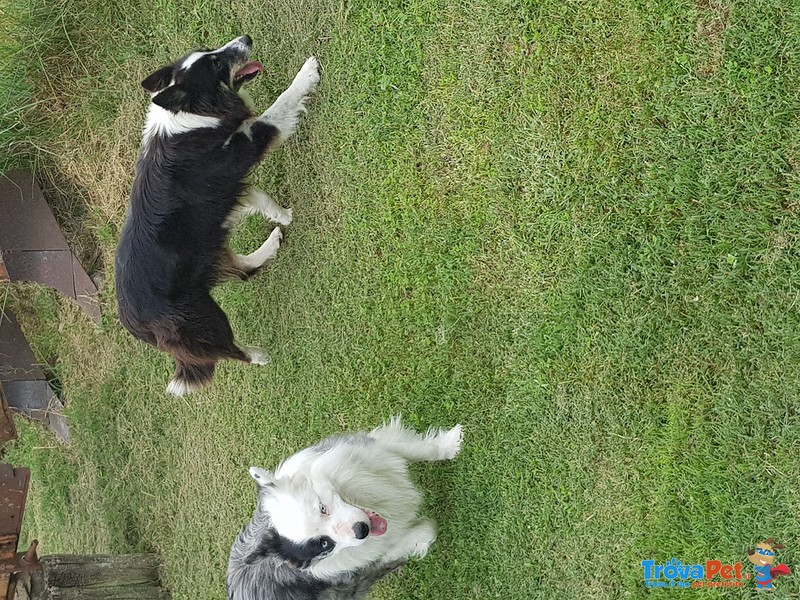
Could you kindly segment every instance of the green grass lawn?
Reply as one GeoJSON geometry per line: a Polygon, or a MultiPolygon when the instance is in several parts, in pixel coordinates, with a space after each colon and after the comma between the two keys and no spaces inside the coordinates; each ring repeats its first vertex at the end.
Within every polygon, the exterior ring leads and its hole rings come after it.
{"type": "MultiPolygon", "coordinates": [[[[252,512],[256,493],[246,470],[252,463],[272,467],[280,458],[332,432],[370,427],[399,412],[414,426],[465,424],[464,450],[454,463],[413,468],[441,533],[430,555],[383,582],[373,596],[383,600],[586,598],[646,597],[641,560],[746,563],[746,549],[771,536],[787,544],[777,557],[796,572],[778,581],[774,598],[798,597],[800,585],[800,7],[796,0],[576,0],[345,2],[99,2],[62,0],[37,7],[22,42],[24,112],[6,106],[7,162],[33,162],[68,236],[90,268],[104,276],[104,327],[96,328],[70,303],[25,285],[0,291],[0,302],[13,306],[62,388],[75,441],[69,449],[21,421],[22,438],[5,458],[34,470],[25,533],[40,538],[44,553],[156,551],[176,600],[224,598],[225,564],[233,537],[252,512]],[[222,286],[216,294],[241,341],[266,347],[274,360],[266,369],[224,363],[211,389],[178,401],[162,392],[172,372],[170,359],[128,336],[115,317],[112,264],[148,97],[137,83],[153,69],[197,45],[218,45],[243,32],[252,35],[265,71],[249,90],[264,109],[312,53],[324,66],[322,84],[296,137],[255,171],[255,181],[295,213],[285,244],[271,268],[250,283],[222,286]]],[[[270,225],[252,217],[235,235],[234,247],[253,250],[271,230],[270,225]]],[[[689,591],[693,597],[752,597],[752,579],[744,591],[689,591]]]]}

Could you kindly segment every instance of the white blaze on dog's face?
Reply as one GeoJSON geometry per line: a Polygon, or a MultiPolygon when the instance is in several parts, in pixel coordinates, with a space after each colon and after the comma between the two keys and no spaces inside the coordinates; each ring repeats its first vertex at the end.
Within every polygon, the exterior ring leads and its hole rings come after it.
{"type": "Polygon", "coordinates": [[[388,527],[387,521],[375,513],[355,506],[344,501],[329,484],[311,480],[301,475],[276,479],[262,469],[253,467],[249,471],[264,492],[259,496],[260,508],[270,514],[274,529],[287,543],[282,544],[291,558],[295,555],[307,563],[316,562],[337,553],[346,548],[361,545],[371,536],[383,535],[388,527]]]}

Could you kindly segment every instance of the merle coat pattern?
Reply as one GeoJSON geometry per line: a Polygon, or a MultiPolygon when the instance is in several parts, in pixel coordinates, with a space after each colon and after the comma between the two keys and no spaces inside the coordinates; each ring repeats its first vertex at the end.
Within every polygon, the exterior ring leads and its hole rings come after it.
{"type": "Polygon", "coordinates": [[[258,487],[258,501],[252,520],[243,528],[233,544],[229,559],[227,585],[229,600],[357,600],[366,598],[369,591],[379,579],[402,566],[413,556],[424,557],[436,536],[436,527],[432,520],[417,515],[423,498],[409,477],[407,466],[410,462],[451,460],[460,450],[462,431],[460,425],[448,430],[431,429],[423,435],[404,427],[398,417],[368,433],[334,435],[287,458],[271,473],[255,466],[249,470],[258,487]]]}

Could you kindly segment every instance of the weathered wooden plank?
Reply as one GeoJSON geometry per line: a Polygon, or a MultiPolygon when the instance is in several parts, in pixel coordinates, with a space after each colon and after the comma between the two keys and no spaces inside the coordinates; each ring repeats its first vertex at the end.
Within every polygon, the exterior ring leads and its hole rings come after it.
{"type": "Polygon", "coordinates": [[[60,555],[47,556],[40,559],[41,567],[41,583],[35,593],[31,595],[31,600],[169,600],[170,593],[159,585],[159,564],[156,555],[136,555],[94,556],[60,555]]]}
{"type": "Polygon", "coordinates": [[[51,287],[74,299],[96,322],[100,323],[100,311],[96,301],[97,289],[71,251],[37,183],[30,172],[12,171],[0,177],[0,253],[4,264],[2,270],[6,279],[32,281],[51,287]]]}
{"type": "Polygon", "coordinates": [[[15,316],[6,306],[0,313],[0,380],[7,383],[18,380],[39,380],[46,381],[46,377],[28,343],[15,316]]]}
{"type": "Polygon", "coordinates": [[[3,391],[2,383],[0,383],[0,449],[8,442],[17,438],[17,434],[13,420],[12,414],[3,391]]]}
{"type": "Polygon", "coordinates": [[[167,593],[159,588],[150,586],[135,586],[137,587],[117,588],[102,588],[86,589],[70,588],[49,590],[49,595],[44,596],[48,600],[166,600],[170,597],[167,593]]]}
{"type": "Polygon", "coordinates": [[[70,438],[69,429],[63,413],[63,404],[49,387],[45,374],[39,365],[15,317],[7,307],[0,314],[0,384],[7,402],[11,408],[34,420],[42,422],[47,425],[63,440],[68,442],[70,438]]]}
{"type": "Polygon", "coordinates": [[[44,197],[43,193],[30,172],[14,170],[7,173],[0,179],[0,220],[0,251],[28,252],[42,250],[70,250],[67,242],[44,197]]]}
{"type": "Polygon", "coordinates": [[[156,556],[145,554],[133,554],[135,555],[94,556],[54,555],[41,558],[46,586],[52,588],[78,588],[135,586],[142,584],[155,584],[159,581],[158,562],[156,556]]]}

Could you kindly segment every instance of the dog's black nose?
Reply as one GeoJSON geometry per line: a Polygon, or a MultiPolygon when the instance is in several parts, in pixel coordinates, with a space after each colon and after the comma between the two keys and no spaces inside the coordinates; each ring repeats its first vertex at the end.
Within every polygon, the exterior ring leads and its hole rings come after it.
{"type": "Polygon", "coordinates": [[[370,529],[368,524],[363,522],[358,522],[353,525],[353,529],[355,536],[355,538],[360,540],[366,538],[369,534],[370,529]]]}
{"type": "Polygon", "coordinates": [[[248,46],[252,46],[253,41],[251,37],[249,35],[245,34],[240,38],[244,44],[248,46]]]}

